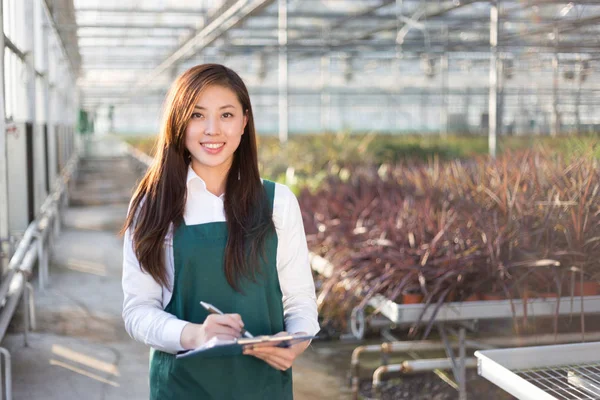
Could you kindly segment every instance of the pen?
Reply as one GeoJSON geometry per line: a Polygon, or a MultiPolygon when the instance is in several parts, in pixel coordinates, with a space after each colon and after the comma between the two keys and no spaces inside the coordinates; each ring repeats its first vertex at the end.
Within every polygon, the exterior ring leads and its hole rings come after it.
{"type": "MultiPolygon", "coordinates": [[[[214,306],[210,304],[200,301],[200,303],[205,309],[211,313],[216,314],[223,315],[223,312],[222,312],[214,306]]],[[[244,336],[248,338],[253,338],[254,336],[247,331],[243,328],[242,327],[241,334],[244,336]]]]}

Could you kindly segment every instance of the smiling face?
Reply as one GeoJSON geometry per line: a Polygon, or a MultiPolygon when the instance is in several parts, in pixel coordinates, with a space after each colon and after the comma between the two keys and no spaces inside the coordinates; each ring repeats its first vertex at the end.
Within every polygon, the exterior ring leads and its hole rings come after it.
{"type": "Polygon", "coordinates": [[[215,174],[225,176],[232,163],[234,153],[239,145],[248,120],[245,111],[234,91],[219,85],[211,85],[202,91],[186,128],[185,139],[185,145],[191,156],[192,167],[197,174],[204,179],[215,174]]]}

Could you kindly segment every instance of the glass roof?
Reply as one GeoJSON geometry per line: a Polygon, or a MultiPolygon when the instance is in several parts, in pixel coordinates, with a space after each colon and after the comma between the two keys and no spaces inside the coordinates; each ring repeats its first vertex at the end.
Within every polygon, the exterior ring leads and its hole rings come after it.
{"type": "MultiPolygon", "coordinates": [[[[103,102],[128,101],[132,96],[163,92],[177,74],[191,65],[203,62],[227,63],[253,85],[276,88],[279,50],[278,9],[280,1],[274,0],[208,0],[191,2],[184,0],[73,0],[77,30],[77,45],[81,59],[78,83],[86,106],[92,107],[103,102]]],[[[308,89],[326,72],[335,84],[340,76],[369,76],[349,84],[355,87],[387,87],[398,79],[403,86],[413,84],[434,88],[440,85],[426,76],[429,68],[439,72],[440,56],[448,54],[449,70],[462,74],[455,79],[487,86],[490,46],[490,2],[470,0],[287,0],[287,49],[290,86],[308,89]],[[392,71],[400,67],[401,75],[392,71]]],[[[529,71],[534,67],[551,74],[553,54],[558,54],[561,69],[574,68],[585,60],[589,73],[596,71],[600,54],[600,0],[573,2],[553,0],[520,0],[500,2],[500,31],[499,50],[501,58],[513,62],[511,72],[529,71]]],[[[546,73],[539,74],[540,85],[551,86],[546,73]]],[[[596,85],[588,79],[586,85],[596,85]]]]}

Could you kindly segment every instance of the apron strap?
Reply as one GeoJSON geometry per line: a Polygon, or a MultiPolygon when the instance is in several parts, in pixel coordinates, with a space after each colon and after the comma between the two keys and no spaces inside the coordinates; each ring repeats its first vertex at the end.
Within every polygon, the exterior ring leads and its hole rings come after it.
{"type": "Polygon", "coordinates": [[[269,180],[263,179],[263,185],[267,195],[270,201],[271,212],[273,211],[274,203],[275,187],[275,183],[269,180]]]}

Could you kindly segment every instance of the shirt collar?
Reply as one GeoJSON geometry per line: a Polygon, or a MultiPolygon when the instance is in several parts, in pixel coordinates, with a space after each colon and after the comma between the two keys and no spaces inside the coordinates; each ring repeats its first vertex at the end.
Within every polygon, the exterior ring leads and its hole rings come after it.
{"type": "MultiPolygon", "coordinates": [[[[195,173],[190,163],[188,167],[188,169],[186,181],[186,185],[189,189],[191,181],[197,180],[200,182],[202,190],[208,192],[205,181],[195,173]]],[[[222,199],[224,198],[224,194],[218,197],[222,199]]]]}
{"type": "Polygon", "coordinates": [[[187,176],[186,181],[186,185],[190,186],[189,185],[192,180],[197,179],[201,181],[203,186],[206,190],[206,185],[202,178],[201,178],[196,174],[191,165],[191,162],[188,166],[187,176]]]}

